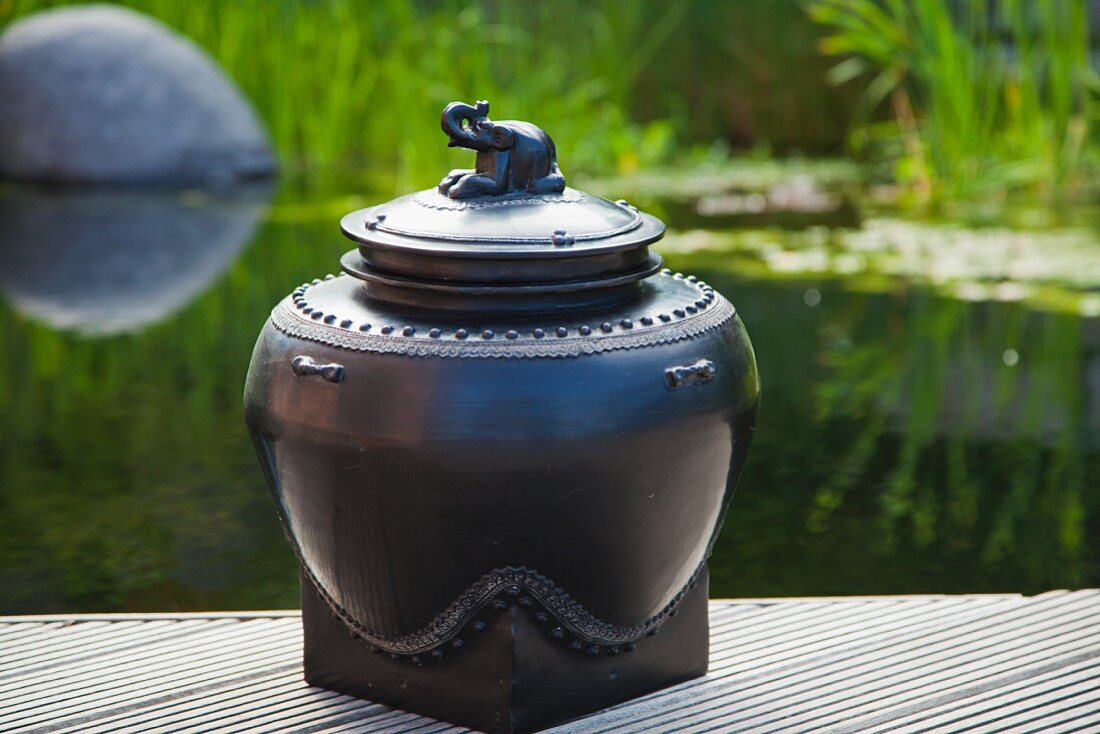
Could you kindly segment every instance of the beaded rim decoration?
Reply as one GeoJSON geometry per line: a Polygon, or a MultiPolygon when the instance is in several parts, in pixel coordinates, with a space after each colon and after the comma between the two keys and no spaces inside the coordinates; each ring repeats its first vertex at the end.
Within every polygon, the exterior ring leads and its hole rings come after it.
{"type": "Polygon", "coordinates": [[[311,307],[306,298],[311,284],[302,285],[274,308],[270,318],[272,325],[283,334],[349,350],[399,354],[416,357],[473,358],[563,358],[679,342],[726,325],[736,317],[736,311],[732,304],[706,284],[678,273],[673,275],[666,270],[661,275],[687,281],[698,290],[700,297],[693,302],[664,313],[623,318],[619,321],[568,329],[552,324],[520,333],[513,330],[502,331],[429,328],[424,329],[383,327],[376,331],[336,314],[323,314],[311,307]]]}
{"type": "Polygon", "coordinates": [[[301,558],[298,548],[293,544],[306,577],[336,617],[346,625],[353,636],[371,644],[377,652],[386,652],[396,655],[416,655],[437,649],[453,639],[469,624],[476,624],[476,617],[485,610],[503,611],[517,603],[521,606],[533,607],[535,602],[549,614],[544,623],[551,617],[561,628],[551,629],[551,638],[564,641],[566,630],[573,639],[581,641],[586,646],[630,648],[643,638],[654,635],[669,618],[676,616],[678,607],[690,590],[694,589],[705,566],[705,559],[692,574],[689,580],[657,614],[635,625],[617,626],[597,618],[551,580],[535,571],[524,567],[506,567],[490,571],[475,582],[426,626],[412,633],[393,637],[386,637],[370,630],[360,623],[329,594],[301,558]]]}

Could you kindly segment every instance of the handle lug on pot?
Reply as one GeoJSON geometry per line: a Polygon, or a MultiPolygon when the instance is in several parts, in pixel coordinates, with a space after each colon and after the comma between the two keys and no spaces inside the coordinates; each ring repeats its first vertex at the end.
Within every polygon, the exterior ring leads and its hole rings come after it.
{"type": "Polygon", "coordinates": [[[320,364],[308,356],[300,355],[294,358],[291,363],[292,370],[295,375],[301,377],[315,375],[319,375],[328,382],[339,383],[343,381],[345,374],[345,369],[343,365],[336,363],[320,364]]]}
{"type": "Polygon", "coordinates": [[[710,360],[702,359],[693,364],[666,368],[665,373],[666,384],[671,390],[695,381],[706,383],[711,381],[716,375],[716,366],[710,360]]]}

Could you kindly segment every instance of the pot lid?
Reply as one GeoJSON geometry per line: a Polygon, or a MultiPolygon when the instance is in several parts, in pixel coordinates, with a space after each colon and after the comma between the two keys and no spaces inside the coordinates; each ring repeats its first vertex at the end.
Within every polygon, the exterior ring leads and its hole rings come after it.
{"type": "Polygon", "coordinates": [[[341,260],[345,271],[362,279],[403,286],[462,290],[563,289],[599,286],[643,278],[658,270],[662,262],[647,246],[664,235],[664,223],[621,200],[614,202],[565,186],[552,139],[538,127],[526,122],[489,120],[487,101],[473,106],[455,101],[444,109],[441,124],[452,145],[476,150],[475,168],[450,171],[438,186],[348,214],[341,221],[342,232],[360,245],[341,260]]]}

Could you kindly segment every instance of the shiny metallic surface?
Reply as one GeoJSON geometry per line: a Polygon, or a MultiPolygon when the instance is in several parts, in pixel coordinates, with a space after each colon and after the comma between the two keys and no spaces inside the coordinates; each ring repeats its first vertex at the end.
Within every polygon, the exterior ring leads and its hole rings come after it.
{"type": "Polygon", "coordinates": [[[565,188],[565,179],[558,166],[554,141],[542,129],[528,122],[509,120],[495,122],[489,119],[489,101],[481,100],[474,106],[459,102],[450,103],[441,114],[441,128],[450,139],[447,146],[468,148],[477,151],[476,169],[456,169],[444,176],[437,188],[439,193],[453,199],[467,199],[490,195],[502,195],[510,192],[559,193],[565,188]]]}
{"type": "Polygon", "coordinates": [[[641,267],[649,258],[648,245],[663,237],[664,225],[654,217],[569,188],[563,194],[511,195],[490,202],[494,205],[469,209],[481,200],[462,202],[462,208],[444,208],[440,201],[455,204],[431,189],[346,215],[340,225],[346,236],[358,242],[363,263],[377,272],[420,280],[455,280],[469,285],[491,283],[501,284],[536,283],[603,277],[641,267]],[[385,225],[378,222],[379,210],[386,210],[385,225]]]}
{"type": "MultiPolygon", "coordinates": [[[[284,525],[302,566],[307,678],[319,684],[495,732],[533,731],[706,671],[706,558],[717,535],[751,441],[760,391],[752,345],[732,304],[699,279],[664,270],[648,246],[663,234],[664,224],[623,202],[616,203],[553,184],[546,160],[530,162],[546,185],[495,188],[479,154],[477,173],[449,173],[449,184],[347,215],[341,226],[360,246],[343,257],[345,275],[304,283],[274,309],[256,344],[245,392],[245,415],[284,525]],[[485,640],[473,650],[452,644],[472,635],[485,640]]],[[[485,114],[480,105],[449,106],[442,123],[454,140],[463,115],[485,114]]],[[[466,142],[497,145],[500,125],[486,118],[466,142]]],[[[518,149],[505,159],[519,166],[518,149]]]]}

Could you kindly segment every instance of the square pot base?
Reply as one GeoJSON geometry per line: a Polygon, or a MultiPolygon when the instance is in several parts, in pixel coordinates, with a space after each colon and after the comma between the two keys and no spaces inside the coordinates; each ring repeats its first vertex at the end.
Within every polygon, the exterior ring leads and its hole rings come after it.
{"type": "Polygon", "coordinates": [[[524,608],[513,606],[496,614],[484,616],[485,630],[463,637],[461,651],[447,645],[440,659],[425,654],[419,664],[404,656],[396,660],[384,653],[372,653],[370,644],[352,636],[345,624],[335,617],[309,580],[302,577],[301,592],[304,636],[304,670],[307,683],[493,734],[522,734],[560,724],[637,696],[706,674],[708,661],[708,578],[705,570],[677,607],[677,615],[667,620],[655,636],[642,638],[633,649],[609,656],[605,648],[593,655],[551,638],[547,631],[554,623],[539,625],[524,608]]]}

